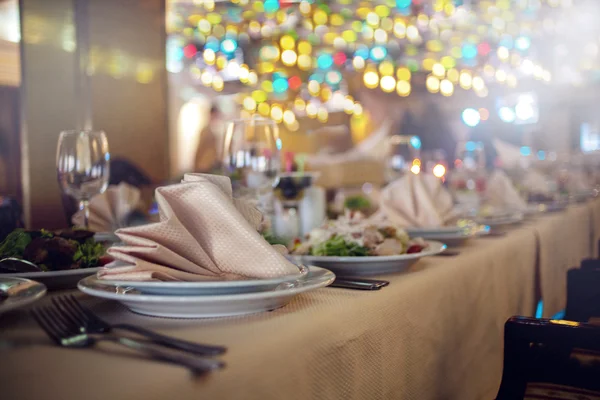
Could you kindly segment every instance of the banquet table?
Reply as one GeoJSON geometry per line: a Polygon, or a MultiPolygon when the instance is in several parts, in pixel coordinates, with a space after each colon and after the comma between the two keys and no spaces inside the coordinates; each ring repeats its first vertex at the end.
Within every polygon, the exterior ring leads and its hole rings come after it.
{"type": "Polygon", "coordinates": [[[0,316],[1,388],[8,399],[165,399],[420,399],[493,399],[500,384],[503,358],[503,332],[505,320],[514,315],[534,316],[539,294],[548,305],[546,315],[565,305],[566,269],[593,253],[600,229],[600,201],[594,200],[557,213],[541,215],[508,229],[506,235],[470,240],[455,257],[431,257],[421,260],[405,273],[380,276],[391,284],[379,291],[356,291],[333,288],[324,288],[298,296],[289,305],[271,312],[223,319],[185,320],[154,318],[133,314],[117,303],[102,301],[77,294],[82,301],[109,321],[133,323],[184,339],[228,346],[228,351],[223,358],[227,367],[203,377],[193,377],[183,369],[134,357],[111,344],[94,349],[74,350],[53,347],[24,309],[0,316]]]}

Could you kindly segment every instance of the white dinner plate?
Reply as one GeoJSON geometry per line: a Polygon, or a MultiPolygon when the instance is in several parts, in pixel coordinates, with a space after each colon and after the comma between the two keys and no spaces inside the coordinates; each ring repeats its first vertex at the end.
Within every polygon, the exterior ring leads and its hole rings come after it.
{"type": "Polygon", "coordinates": [[[125,286],[106,285],[94,276],[87,277],[79,282],[78,287],[82,292],[92,296],[119,301],[132,311],[141,314],[153,316],[173,318],[203,318],[231,316],[255,313],[276,309],[284,306],[294,297],[301,293],[327,286],[335,280],[335,276],[332,272],[322,268],[310,266],[306,276],[297,280],[283,283],[272,290],[250,293],[217,295],[171,296],[143,294],[136,289],[125,286]]]}
{"type": "Polygon", "coordinates": [[[56,271],[36,272],[30,272],[11,274],[9,273],[0,275],[3,277],[9,277],[24,278],[34,280],[43,284],[50,290],[53,290],[75,288],[81,279],[90,275],[95,275],[100,268],[99,266],[94,268],[77,269],[56,271]]]}
{"type": "Polygon", "coordinates": [[[452,227],[453,229],[449,229],[445,231],[433,229],[407,228],[406,231],[411,237],[420,237],[427,240],[433,240],[440,241],[449,246],[458,246],[462,244],[467,240],[476,237],[488,235],[490,232],[490,227],[485,225],[478,225],[475,227],[470,227],[466,228],[460,227],[452,227]]]}
{"type": "Polygon", "coordinates": [[[423,257],[435,255],[444,251],[448,247],[444,244],[436,241],[427,241],[429,246],[421,252],[417,253],[388,256],[342,257],[324,256],[291,256],[299,264],[317,265],[329,269],[339,276],[362,276],[377,275],[404,271],[423,257]]]}
{"type": "Polygon", "coordinates": [[[510,225],[519,223],[523,221],[524,217],[523,213],[518,212],[514,212],[514,213],[494,215],[489,216],[485,217],[478,217],[474,220],[478,223],[487,225],[491,227],[510,225]]]}
{"type": "Polygon", "coordinates": [[[25,306],[39,299],[45,295],[46,291],[46,287],[41,283],[26,279],[12,277],[0,276],[0,291],[2,294],[7,296],[4,300],[0,300],[0,314],[5,312],[25,306]]]}
{"type": "MultiPolygon", "coordinates": [[[[185,296],[196,295],[212,295],[235,294],[265,291],[273,290],[279,285],[286,282],[292,282],[306,277],[308,272],[307,268],[302,266],[299,274],[267,279],[232,280],[228,281],[221,280],[215,281],[187,282],[129,281],[110,280],[100,279],[96,283],[113,286],[130,287],[135,289],[144,294],[185,296]]],[[[105,267],[117,266],[126,264],[117,262],[113,262],[105,267]]]]}
{"type": "Polygon", "coordinates": [[[567,208],[568,204],[564,202],[553,202],[549,203],[529,203],[524,213],[529,216],[546,213],[557,212],[565,210],[567,208]]]}

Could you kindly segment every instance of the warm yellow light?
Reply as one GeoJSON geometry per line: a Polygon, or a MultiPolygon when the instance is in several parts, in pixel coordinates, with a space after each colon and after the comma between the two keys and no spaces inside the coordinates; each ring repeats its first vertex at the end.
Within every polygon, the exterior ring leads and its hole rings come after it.
{"type": "Polygon", "coordinates": [[[269,104],[265,102],[258,105],[257,109],[260,114],[266,117],[270,115],[270,106],[269,104]]]}
{"type": "Polygon", "coordinates": [[[321,9],[316,9],[313,15],[313,20],[316,25],[324,25],[327,23],[328,17],[327,13],[323,10],[321,9]]]}
{"type": "Polygon", "coordinates": [[[213,80],[213,76],[210,72],[206,71],[202,73],[201,78],[201,82],[206,86],[211,86],[213,80]]]}
{"type": "Polygon", "coordinates": [[[223,78],[219,75],[215,75],[213,78],[212,85],[213,89],[218,92],[222,91],[224,88],[224,82],[223,78]]]}
{"type": "Polygon", "coordinates": [[[426,86],[429,92],[433,93],[437,93],[439,91],[440,87],[440,80],[436,77],[432,75],[429,75],[426,80],[426,86]]]}
{"type": "Polygon", "coordinates": [[[293,123],[292,123],[288,125],[287,126],[288,129],[293,132],[297,131],[299,128],[299,124],[297,120],[294,120],[293,123]]]}
{"type": "Polygon", "coordinates": [[[312,64],[312,60],[311,56],[304,54],[302,54],[298,56],[297,62],[298,66],[300,69],[305,71],[311,68],[312,64]]]}
{"type": "Polygon", "coordinates": [[[410,169],[410,170],[413,174],[417,175],[419,174],[421,169],[419,165],[415,164],[413,164],[410,169]]]}
{"type": "Polygon", "coordinates": [[[505,82],[507,78],[507,72],[501,69],[498,69],[496,72],[495,76],[497,81],[500,83],[504,83],[505,82]]]}
{"type": "Polygon", "coordinates": [[[283,117],[283,111],[280,105],[274,105],[271,107],[271,111],[270,114],[272,119],[277,122],[281,122],[283,117]]]}
{"type": "Polygon", "coordinates": [[[310,94],[314,96],[318,95],[320,91],[320,86],[319,82],[315,80],[310,80],[312,81],[309,81],[307,86],[310,94]]]}
{"type": "Polygon", "coordinates": [[[466,90],[470,89],[472,84],[472,76],[469,71],[464,71],[460,73],[459,81],[460,87],[466,90]]]}
{"type": "Polygon", "coordinates": [[[497,48],[497,54],[500,60],[504,61],[509,59],[510,54],[508,48],[501,46],[497,48]]]}
{"type": "Polygon", "coordinates": [[[405,97],[409,95],[411,91],[411,85],[408,81],[402,80],[401,80],[397,82],[396,90],[399,96],[405,97]]]}
{"type": "Polygon", "coordinates": [[[413,25],[411,25],[407,27],[406,31],[406,35],[409,40],[413,41],[419,38],[419,33],[417,27],[413,25]]]}
{"type": "Polygon", "coordinates": [[[452,95],[454,91],[454,87],[453,83],[449,80],[445,79],[441,81],[440,86],[439,88],[442,95],[446,96],[450,96],[452,95]]]}
{"type": "Polygon", "coordinates": [[[296,117],[293,111],[289,110],[286,110],[283,114],[283,121],[288,125],[289,125],[296,121],[296,117]]]}
{"type": "Polygon", "coordinates": [[[388,40],[388,36],[386,32],[382,29],[376,29],[374,33],[374,38],[376,43],[382,44],[387,42],[388,40]]]}
{"type": "Polygon", "coordinates": [[[409,81],[411,78],[411,73],[409,69],[405,67],[401,67],[396,71],[396,75],[398,80],[409,81]]]}
{"type": "Polygon", "coordinates": [[[377,87],[379,83],[379,77],[376,71],[368,71],[364,73],[363,80],[366,87],[372,89],[377,87]]]}
{"type": "Polygon", "coordinates": [[[352,114],[354,110],[354,101],[352,97],[351,96],[347,96],[345,99],[343,104],[344,110],[347,114],[352,114]]]}
{"type": "Polygon", "coordinates": [[[445,69],[443,65],[439,63],[435,63],[432,67],[432,71],[433,75],[439,78],[443,78],[445,75],[445,69]]]}
{"type": "Polygon", "coordinates": [[[281,37],[280,41],[280,45],[282,49],[286,50],[290,50],[294,49],[295,45],[295,40],[292,36],[288,35],[285,35],[281,37]]]}
{"type": "Polygon", "coordinates": [[[298,53],[307,55],[311,53],[312,51],[312,46],[309,42],[305,41],[300,41],[298,44],[298,53]]]}
{"type": "Polygon", "coordinates": [[[251,97],[245,97],[243,101],[243,106],[245,110],[250,111],[254,111],[256,108],[257,104],[255,100],[251,97]]]}
{"type": "Polygon", "coordinates": [[[448,70],[446,74],[447,75],[447,79],[451,81],[453,83],[458,83],[459,79],[459,73],[457,69],[453,68],[452,68],[448,70]]]}
{"type": "Polygon", "coordinates": [[[406,36],[406,25],[403,21],[399,20],[394,23],[393,31],[395,36],[402,39],[406,36]]]}
{"type": "Polygon", "coordinates": [[[365,59],[359,56],[355,56],[353,59],[352,63],[354,68],[357,70],[362,70],[365,66],[365,59]]]}
{"type": "Polygon", "coordinates": [[[304,111],[306,108],[306,102],[301,98],[296,98],[294,102],[294,106],[296,110],[300,111],[304,111]]]}
{"type": "Polygon", "coordinates": [[[318,120],[324,123],[328,121],[328,111],[325,107],[321,107],[318,109],[317,116],[318,120]]]}
{"type": "Polygon", "coordinates": [[[284,65],[288,66],[292,66],[296,64],[297,58],[297,54],[292,50],[285,50],[281,55],[281,59],[284,65]]]}
{"type": "Polygon", "coordinates": [[[360,103],[356,102],[355,101],[354,108],[354,112],[353,110],[354,115],[358,116],[362,115],[364,111],[362,106],[360,103]]]}
{"type": "Polygon", "coordinates": [[[480,77],[474,77],[472,80],[472,86],[475,91],[480,91],[484,89],[485,88],[485,84],[484,80],[480,77]]]}
{"type": "Polygon", "coordinates": [[[203,53],[203,57],[205,62],[209,65],[213,65],[215,62],[216,57],[215,52],[211,49],[205,49],[203,53]]]}
{"type": "Polygon", "coordinates": [[[393,92],[396,86],[396,80],[391,76],[385,76],[381,78],[380,83],[381,88],[384,92],[389,93],[393,92]]]}
{"type": "Polygon", "coordinates": [[[313,103],[308,103],[306,107],[306,111],[307,115],[311,118],[315,118],[317,115],[318,110],[317,106],[313,103]]]}
{"type": "Polygon", "coordinates": [[[383,76],[389,76],[393,75],[394,71],[394,67],[392,63],[389,61],[383,61],[379,66],[379,73],[383,76]]]}
{"type": "Polygon", "coordinates": [[[240,67],[239,72],[239,78],[242,83],[246,83],[248,80],[249,71],[248,67],[244,64],[243,63],[240,67]]]}
{"type": "Polygon", "coordinates": [[[248,75],[248,84],[251,85],[256,85],[258,81],[258,77],[255,71],[250,71],[248,75]]]}
{"type": "Polygon", "coordinates": [[[446,171],[446,168],[441,164],[436,164],[433,169],[433,175],[437,177],[437,178],[441,178],[445,175],[446,171]]]}
{"type": "Polygon", "coordinates": [[[367,14],[366,19],[367,24],[368,24],[373,27],[377,27],[379,24],[380,20],[379,16],[375,13],[373,12],[371,12],[367,14]]]}

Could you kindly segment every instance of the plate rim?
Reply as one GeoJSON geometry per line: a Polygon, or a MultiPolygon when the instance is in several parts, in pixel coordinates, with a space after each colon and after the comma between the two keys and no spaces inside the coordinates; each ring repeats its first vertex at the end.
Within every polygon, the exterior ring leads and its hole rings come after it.
{"type": "Polygon", "coordinates": [[[300,287],[279,290],[263,291],[246,293],[226,294],[200,295],[164,295],[143,293],[137,294],[122,294],[107,292],[85,286],[87,280],[98,280],[97,276],[88,276],[79,281],[77,285],[77,289],[84,293],[92,296],[125,302],[135,302],[158,303],[162,302],[179,303],[187,303],[208,304],[220,302],[261,300],[262,299],[275,298],[283,296],[292,296],[309,290],[316,289],[330,285],[335,279],[335,274],[326,268],[310,265],[310,269],[322,270],[328,278],[322,282],[304,285],[300,287]],[[94,294],[99,292],[104,295],[100,296],[94,294]]]}
{"type": "Polygon", "coordinates": [[[90,268],[82,268],[66,270],[52,271],[30,272],[14,273],[6,273],[0,274],[1,276],[30,279],[33,280],[44,277],[52,278],[76,275],[89,272],[96,273],[101,267],[94,267],[90,268]]]}
{"type": "Polygon", "coordinates": [[[405,261],[417,259],[424,257],[436,255],[441,253],[447,249],[447,245],[439,241],[433,240],[424,240],[431,246],[433,245],[439,248],[436,250],[422,251],[418,253],[405,254],[388,256],[344,256],[340,257],[336,256],[321,256],[299,255],[290,255],[298,261],[304,262],[309,264],[313,262],[338,262],[355,263],[382,262],[405,261]]]}

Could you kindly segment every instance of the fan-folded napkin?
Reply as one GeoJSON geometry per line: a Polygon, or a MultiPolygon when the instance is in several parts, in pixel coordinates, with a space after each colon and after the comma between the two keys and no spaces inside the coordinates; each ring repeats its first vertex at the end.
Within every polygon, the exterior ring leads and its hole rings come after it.
{"type": "Polygon", "coordinates": [[[489,206],[505,209],[509,209],[517,211],[525,210],[527,206],[525,201],[519,194],[508,176],[502,170],[497,170],[492,173],[487,183],[484,196],[485,204],[489,206]]]}
{"type": "MultiPolygon", "coordinates": [[[[136,210],[140,201],[141,193],[139,189],[125,183],[121,183],[118,185],[110,185],[104,193],[92,197],[89,203],[89,230],[96,232],[111,232],[119,228],[126,226],[127,219],[132,212],[136,210]]],[[[80,210],[72,216],[72,223],[76,226],[85,227],[83,210],[80,210]]]]}
{"type": "Polygon", "coordinates": [[[383,216],[396,225],[404,227],[418,227],[425,228],[443,226],[455,217],[452,196],[442,185],[440,180],[430,175],[415,175],[411,173],[391,183],[382,190],[380,197],[380,204],[379,217],[383,216]]]}
{"type": "Polygon", "coordinates": [[[232,198],[231,182],[228,177],[200,174],[186,174],[182,183],[158,188],[156,194],[161,222],[118,230],[116,234],[127,245],[111,247],[108,252],[116,259],[131,265],[103,269],[97,274],[101,279],[122,280],[179,280],[183,281],[224,280],[255,278],[271,278],[300,273],[299,268],[287,260],[279,249],[266,242],[257,230],[261,224],[262,216],[258,210],[246,202],[232,198]]]}

